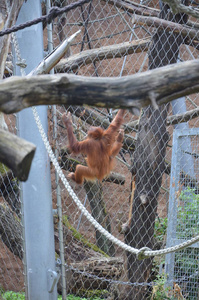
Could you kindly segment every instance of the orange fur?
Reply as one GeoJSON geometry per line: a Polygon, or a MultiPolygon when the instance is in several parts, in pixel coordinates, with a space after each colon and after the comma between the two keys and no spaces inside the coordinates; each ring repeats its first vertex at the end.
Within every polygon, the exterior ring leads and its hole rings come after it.
{"type": "Polygon", "coordinates": [[[85,140],[78,142],[73,132],[73,129],[70,117],[70,114],[66,115],[65,113],[62,118],[62,119],[67,129],[70,150],[76,154],[81,153],[87,155],[87,166],[77,165],[75,173],[68,174],[70,175],[68,176],[78,183],[82,185],[84,179],[90,180],[97,179],[101,180],[110,173],[114,166],[114,158],[119,152],[122,146],[123,136],[123,132],[121,129],[118,135],[117,132],[121,125],[123,121],[124,110],[120,109],[108,128],[109,129],[104,130],[100,127],[92,127],[89,129],[87,138],[85,140]]]}

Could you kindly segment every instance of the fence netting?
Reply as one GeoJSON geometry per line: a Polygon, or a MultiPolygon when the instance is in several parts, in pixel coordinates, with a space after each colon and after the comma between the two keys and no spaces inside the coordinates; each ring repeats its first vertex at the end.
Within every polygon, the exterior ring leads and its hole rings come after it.
{"type": "MultiPolygon", "coordinates": [[[[102,181],[86,182],[82,185],[69,181],[76,194],[85,207],[100,224],[117,238],[138,249],[145,246],[155,250],[175,245],[198,234],[199,230],[199,200],[198,195],[199,185],[198,112],[199,94],[194,94],[176,100],[155,112],[153,108],[145,108],[136,115],[126,109],[123,126],[125,133],[123,146],[117,157],[115,168],[109,177],[102,181]],[[193,135],[188,129],[196,129],[193,135]],[[182,132],[180,136],[174,135],[178,131],[182,132]],[[171,178],[171,174],[175,174],[175,180],[171,178]],[[184,138],[183,131],[188,132],[184,138]],[[171,181],[176,185],[174,190],[171,181]]],[[[94,77],[120,77],[134,74],[172,63],[177,63],[198,58],[199,50],[198,36],[199,20],[181,13],[174,17],[168,6],[156,0],[136,1],[107,1],[93,0],[54,19],[52,30],[53,47],[57,46],[65,39],[81,29],[81,33],[76,38],[65,56],[55,68],[55,72],[94,77]],[[168,23],[163,25],[160,21],[160,17],[168,23]]],[[[198,267],[198,244],[169,255],[146,260],[138,261],[135,255],[130,255],[110,241],[91,225],[75,204],[56,174],[55,168],[51,164],[52,196],[54,214],[55,245],[57,264],[65,267],[66,285],[64,277],[59,279],[58,292],[63,295],[70,294],[91,299],[98,297],[102,299],[198,299],[199,272],[198,267]],[[59,226],[59,216],[55,211],[61,207],[62,214],[62,227],[59,226]],[[60,254],[63,247],[64,255],[60,254]]],[[[0,169],[0,288],[7,290],[24,291],[23,228],[22,209],[20,201],[20,184],[11,171],[1,164],[0,169]]],[[[51,106],[48,113],[49,125],[49,141],[66,176],[74,171],[77,164],[87,164],[84,155],[75,155],[69,152],[67,132],[62,120],[63,112],[71,112],[74,132],[78,140],[84,140],[91,125],[106,128],[119,110],[108,108],[66,106],[51,106]]],[[[5,116],[9,132],[16,132],[16,115],[5,116]]],[[[5,76],[13,76],[12,55],[11,50],[6,65],[5,76]]],[[[65,7],[74,1],[57,0],[51,2],[52,6],[65,7]]],[[[48,52],[48,35],[47,28],[44,23],[44,50],[48,52]]],[[[191,4],[193,9],[199,10],[198,1],[183,1],[186,5],[191,4]]],[[[42,13],[46,15],[46,6],[42,2],[42,13]]]]}

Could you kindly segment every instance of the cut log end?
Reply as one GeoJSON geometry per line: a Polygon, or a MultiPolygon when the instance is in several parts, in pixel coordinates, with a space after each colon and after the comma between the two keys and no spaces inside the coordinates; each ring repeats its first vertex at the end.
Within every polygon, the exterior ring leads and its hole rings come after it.
{"type": "Polygon", "coordinates": [[[31,166],[32,161],[35,153],[36,147],[35,147],[25,156],[18,166],[17,170],[15,170],[15,174],[17,178],[21,181],[26,181],[28,178],[31,166]]]}
{"type": "Polygon", "coordinates": [[[1,143],[0,152],[0,161],[13,171],[13,172],[17,178],[21,181],[25,181],[29,178],[28,177],[31,165],[34,155],[36,149],[35,145],[7,131],[1,130],[0,128],[0,145],[1,143]]]}

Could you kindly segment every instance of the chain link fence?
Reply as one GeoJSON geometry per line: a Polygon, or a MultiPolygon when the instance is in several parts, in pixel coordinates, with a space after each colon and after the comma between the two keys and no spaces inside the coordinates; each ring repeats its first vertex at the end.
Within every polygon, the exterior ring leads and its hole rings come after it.
{"type": "MultiPolygon", "coordinates": [[[[198,233],[198,214],[199,210],[198,195],[198,135],[182,138],[180,144],[173,133],[199,127],[198,122],[198,93],[175,101],[157,113],[145,108],[138,117],[126,110],[123,127],[125,131],[123,147],[117,157],[115,167],[110,177],[100,182],[85,182],[82,186],[70,181],[71,186],[85,207],[100,224],[117,238],[138,249],[144,246],[154,249],[159,249],[177,244],[169,242],[174,234],[178,242],[189,239],[198,233]],[[171,174],[178,168],[179,172],[175,173],[175,190],[170,192],[172,185],[171,174]],[[175,153],[181,153],[181,159],[176,158],[175,153]],[[154,169],[154,162],[158,163],[154,169]],[[175,217],[172,210],[176,211],[175,217]],[[183,173],[184,178],[179,177],[183,173]]],[[[103,1],[96,0],[72,10],[56,18],[53,22],[52,38],[54,47],[58,46],[64,39],[81,29],[81,33],[77,37],[64,58],[56,65],[55,72],[63,72],[92,77],[119,77],[133,74],[169,64],[198,58],[198,38],[199,20],[181,14],[174,18],[167,6],[157,1],[103,1]],[[176,22],[175,33],[168,21],[165,26],[155,19],[160,15],[163,20],[176,22]],[[184,30],[185,24],[187,29],[192,29],[192,33],[184,30]]],[[[91,299],[98,297],[102,299],[198,299],[198,244],[170,255],[155,258],[138,261],[134,255],[130,255],[111,242],[91,225],[75,204],[60,181],[52,164],[51,169],[53,206],[55,210],[54,220],[55,236],[55,248],[57,256],[57,266],[62,268],[62,276],[58,284],[58,292],[64,296],[70,294],[91,299]],[[60,210],[63,219],[60,225],[60,210]]],[[[11,171],[1,165],[0,240],[0,287],[6,290],[20,291],[24,290],[24,284],[22,256],[23,251],[22,220],[19,192],[19,184],[11,171]]],[[[74,170],[78,163],[86,164],[85,157],[69,153],[67,146],[68,142],[66,131],[61,119],[63,112],[71,111],[74,132],[78,140],[84,139],[90,126],[98,126],[107,127],[118,111],[114,109],[100,109],[93,107],[49,107],[49,140],[60,165],[64,171],[65,175],[74,170]]],[[[15,132],[15,116],[5,116],[9,131],[15,132]]],[[[73,1],[57,0],[51,2],[52,6],[65,7],[73,1]]],[[[8,59],[6,76],[12,76],[12,54],[8,59]]],[[[47,28],[44,23],[44,49],[48,52],[48,35],[47,28]]],[[[42,2],[42,12],[46,15],[46,5],[42,2]]],[[[192,1],[191,5],[197,10],[197,2],[192,1]]]]}
{"type": "MultiPolygon", "coordinates": [[[[3,288],[5,290],[18,291],[22,293],[24,285],[24,277],[23,254],[23,232],[21,207],[20,194],[20,184],[15,176],[11,170],[1,163],[0,166],[0,235],[0,292],[3,288]]],[[[7,129],[11,132],[16,134],[17,130],[15,125],[16,121],[15,115],[5,115],[5,121],[7,125],[7,129]]],[[[12,72],[9,68],[9,76],[12,72]]]]}

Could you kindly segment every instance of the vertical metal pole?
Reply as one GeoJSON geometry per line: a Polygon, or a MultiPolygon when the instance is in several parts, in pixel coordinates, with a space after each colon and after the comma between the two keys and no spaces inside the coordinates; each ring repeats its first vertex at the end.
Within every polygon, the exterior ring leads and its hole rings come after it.
{"type": "MultiPolygon", "coordinates": [[[[66,300],[66,275],[65,266],[64,251],[63,230],[62,211],[61,192],[59,182],[59,177],[57,172],[55,170],[56,189],[57,199],[57,203],[58,223],[59,243],[60,252],[61,268],[61,272],[62,292],[62,300],[66,300]]],[[[48,44],[48,49],[49,53],[53,51],[52,27],[52,23],[48,24],[47,23],[48,44]]],[[[56,142],[56,146],[58,146],[57,143],[57,120],[56,111],[56,107],[54,104],[53,109],[53,118],[54,128],[53,137],[56,142]]],[[[46,0],[46,12],[48,13],[51,7],[51,3],[50,0],[46,0]]],[[[58,147],[56,147],[55,154],[56,158],[58,159],[59,154],[58,153],[58,147]]],[[[54,68],[53,70],[52,69],[50,73],[54,73],[54,68]]]]}
{"type": "MultiPolygon", "coordinates": [[[[191,145],[191,138],[189,137],[184,137],[180,139],[180,144],[179,146],[181,150],[182,153],[184,149],[184,153],[181,155],[180,162],[182,170],[188,175],[194,178],[195,174],[194,169],[194,162],[193,158],[190,154],[186,154],[192,152],[191,145]]],[[[177,114],[181,114],[186,112],[187,111],[185,97],[183,97],[172,101],[172,105],[173,115],[177,114]]],[[[184,122],[175,125],[175,130],[185,130],[189,128],[188,122],[184,122]]],[[[173,140],[174,142],[176,141],[174,140],[173,140]]]]}
{"type": "MultiPolygon", "coordinates": [[[[170,188],[169,200],[168,213],[168,219],[167,236],[166,247],[172,247],[174,244],[173,240],[176,238],[176,222],[177,214],[176,207],[177,209],[176,200],[176,192],[178,184],[176,178],[176,176],[179,172],[180,162],[179,164],[178,150],[178,146],[177,131],[174,131],[173,138],[172,158],[171,165],[170,188]]],[[[175,256],[175,252],[171,252],[173,253],[166,254],[165,261],[165,272],[167,276],[167,280],[166,281],[165,286],[173,288],[174,272],[175,256]]]]}
{"type": "MultiPolygon", "coordinates": [[[[19,135],[24,138],[36,144],[37,148],[31,168],[30,174],[27,182],[22,183],[23,193],[24,217],[25,235],[26,257],[27,263],[28,299],[47,300],[53,300],[57,299],[57,293],[56,282],[57,276],[55,264],[55,251],[54,240],[53,217],[51,191],[50,164],[49,158],[40,135],[34,119],[33,114],[31,109],[26,109],[18,114],[19,135]]],[[[42,25],[41,23],[17,32],[17,37],[22,58],[25,59],[27,64],[26,73],[29,73],[43,59],[43,34],[42,25]]],[[[17,23],[19,24],[35,18],[41,16],[41,5],[40,0],[29,0],[23,4],[22,8],[18,17],[17,23]]],[[[47,106],[41,106],[37,108],[43,126],[46,132],[48,128],[47,117],[47,106]]],[[[20,75],[19,67],[16,67],[16,74],[20,75]]]]}
{"type": "MultiPolygon", "coordinates": [[[[185,173],[194,178],[194,164],[193,157],[185,152],[192,153],[191,146],[191,138],[187,136],[183,137],[179,139],[178,136],[178,132],[179,130],[183,131],[189,128],[188,123],[184,122],[179,124],[175,125],[175,129],[173,135],[172,161],[171,165],[170,188],[169,204],[168,215],[168,219],[167,238],[166,247],[171,247],[176,245],[176,225],[177,211],[176,192],[178,184],[178,181],[176,177],[179,172],[179,170],[183,170],[185,173]],[[180,168],[177,173],[177,167],[180,168]],[[178,156],[178,150],[180,154],[178,156]]],[[[165,271],[167,275],[167,279],[166,286],[172,287],[174,278],[175,256],[175,251],[166,255],[165,260],[165,271]]],[[[183,97],[172,101],[172,106],[173,114],[186,113],[186,104],[185,97],[183,97]]]]}

